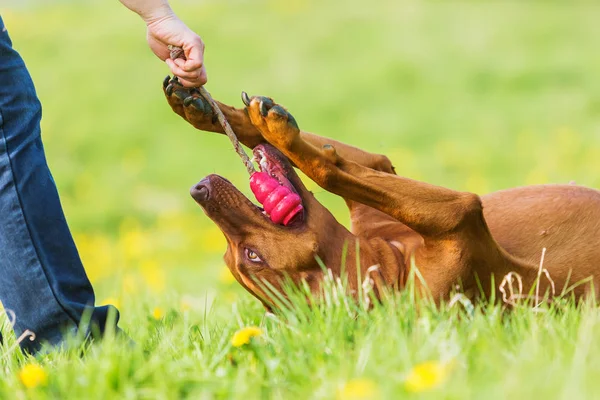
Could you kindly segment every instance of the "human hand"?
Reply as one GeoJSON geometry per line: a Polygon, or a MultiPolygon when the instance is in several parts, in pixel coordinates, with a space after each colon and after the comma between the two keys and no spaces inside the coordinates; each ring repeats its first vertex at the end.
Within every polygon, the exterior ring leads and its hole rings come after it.
{"type": "Polygon", "coordinates": [[[175,76],[179,77],[179,81],[185,86],[190,87],[196,87],[204,85],[207,81],[207,74],[205,69],[203,56],[205,47],[201,38],[184,24],[175,14],[171,13],[155,20],[147,21],[147,37],[148,43],[151,49],[161,60],[165,61],[175,76]],[[173,61],[170,57],[169,45],[182,48],[186,59],[179,58],[173,61]]]}

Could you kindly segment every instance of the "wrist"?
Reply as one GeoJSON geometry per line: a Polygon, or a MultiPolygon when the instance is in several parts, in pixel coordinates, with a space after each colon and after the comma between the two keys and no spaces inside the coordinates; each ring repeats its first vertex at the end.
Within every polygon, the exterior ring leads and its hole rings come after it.
{"type": "Polygon", "coordinates": [[[144,21],[148,26],[155,24],[158,22],[176,17],[174,13],[168,4],[166,4],[155,8],[145,13],[140,13],[140,15],[144,21]]]}

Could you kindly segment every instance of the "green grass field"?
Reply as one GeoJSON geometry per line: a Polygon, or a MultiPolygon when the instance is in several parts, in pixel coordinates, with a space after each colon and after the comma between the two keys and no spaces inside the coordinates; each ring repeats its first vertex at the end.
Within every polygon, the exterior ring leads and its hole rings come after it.
{"type": "MultiPolygon", "coordinates": [[[[347,399],[356,398],[594,398],[600,390],[600,312],[594,307],[561,304],[535,312],[523,308],[504,316],[499,306],[483,306],[471,311],[460,305],[434,310],[424,305],[418,315],[410,295],[400,295],[370,312],[343,303],[266,318],[259,304],[233,282],[221,258],[226,246],[220,232],[188,196],[188,188],[210,172],[224,175],[249,194],[245,170],[225,138],[196,131],[171,112],[162,95],[161,82],[169,70],[147,50],[142,21],[115,1],[6,1],[0,11],[15,45],[29,67],[44,107],[43,134],[47,155],[88,274],[96,286],[98,304],[111,303],[120,307],[122,328],[138,343],[134,347],[109,338],[81,353],[76,349],[55,351],[35,359],[16,352],[7,319],[0,317],[0,326],[7,341],[0,350],[0,398],[146,399],[205,398],[347,399]],[[263,333],[238,349],[229,343],[235,331],[247,326],[259,326],[263,333]],[[19,373],[33,362],[41,367],[28,375],[47,379],[27,389],[19,373]]],[[[484,2],[313,0],[171,1],[177,13],[205,39],[209,89],[215,98],[240,107],[239,92],[270,95],[291,110],[302,128],[390,156],[399,174],[456,189],[482,193],[519,185],[569,181],[600,188],[600,25],[597,21],[600,5],[589,2],[484,2]]],[[[317,196],[344,224],[348,220],[342,201],[311,184],[317,196]]]]}

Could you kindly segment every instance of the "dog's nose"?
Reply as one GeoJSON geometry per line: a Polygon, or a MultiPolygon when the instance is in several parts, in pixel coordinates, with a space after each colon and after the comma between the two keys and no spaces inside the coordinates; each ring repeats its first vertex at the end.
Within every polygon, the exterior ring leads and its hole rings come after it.
{"type": "Polygon", "coordinates": [[[210,182],[206,177],[197,184],[191,188],[190,193],[193,198],[198,202],[203,202],[209,200],[210,190],[210,182]]]}

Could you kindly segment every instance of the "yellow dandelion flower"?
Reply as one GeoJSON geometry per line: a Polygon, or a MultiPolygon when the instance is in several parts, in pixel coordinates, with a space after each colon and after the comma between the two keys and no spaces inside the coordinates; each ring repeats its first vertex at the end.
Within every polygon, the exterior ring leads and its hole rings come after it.
{"type": "Polygon", "coordinates": [[[262,329],[253,326],[249,327],[243,328],[235,332],[231,340],[231,344],[235,347],[240,347],[246,344],[250,343],[250,339],[253,337],[260,337],[263,333],[262,329]]]}
{"type": "Polygon", "coordinates": [[[410,392],[418,393],[432,389],[444,382],[448,375],[450,369],[448,364],[446,364],[436,361],[427,361],[415,366],[408,375],[405,381],[405,388],[410,392]]]}
{"type": "Polygon", "coordinates": [[[48,379],[48,374],[39,364],[31,363],[24,366],[19,372],[19,378],[23,385],[27,388],[34,388],[46,384],[48,379]]]}
{"type": "Polygon", "coordinates": [[[152,315],[154,319],[158,320],[163,318],[165,314],[164,309],[163,309],[160,307],[155,307],[153,310],[152,315]]]}
{"type": "Polygon", "coordinates": [[[380,398],[378,388],[375,382],[371,380],[367,379],[355,379],[346,383],[343,387],[338,390],[337,397],[340,400],[356,400],[375,399],[380,398]]]}

